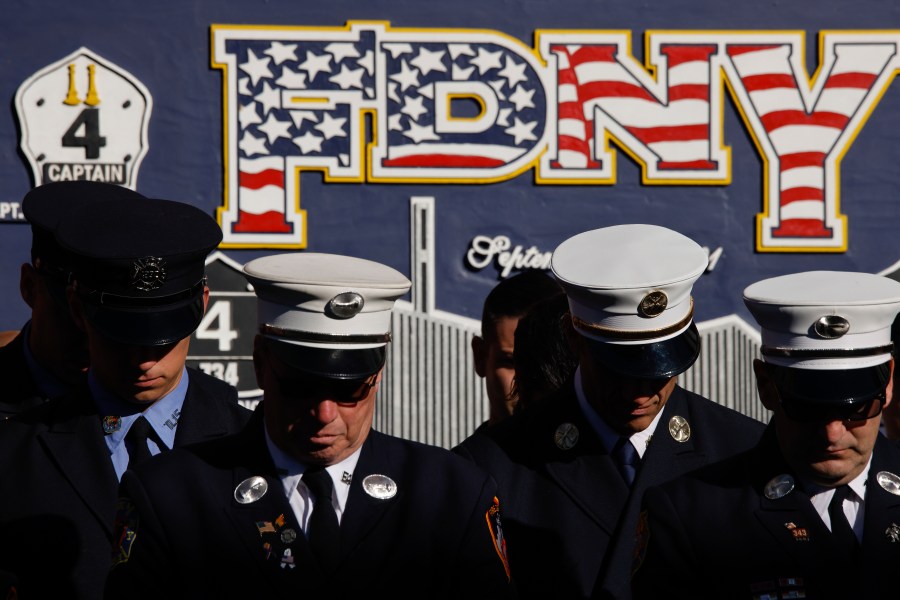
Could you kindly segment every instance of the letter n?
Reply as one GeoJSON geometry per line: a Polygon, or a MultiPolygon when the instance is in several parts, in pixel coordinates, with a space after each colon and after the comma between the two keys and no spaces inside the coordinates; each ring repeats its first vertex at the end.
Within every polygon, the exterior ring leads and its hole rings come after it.
{"type": "Polygon", "coordinates": [[[687,184],[728,183],[730,156],[721,141],[721,89],[716,45],[696,34],[650,35],[647,62],[654,67],[643,68],[630,54],[630,37],[624,34],[578,33],[540,35],[539,42],[542,55],[556,70],[555,101],[557,134],[540,165],[539,179],[546,183],[582,182],[615,183],[615,153],[607,146],[610,139],[642,165],[644,183],[687,184]]]}

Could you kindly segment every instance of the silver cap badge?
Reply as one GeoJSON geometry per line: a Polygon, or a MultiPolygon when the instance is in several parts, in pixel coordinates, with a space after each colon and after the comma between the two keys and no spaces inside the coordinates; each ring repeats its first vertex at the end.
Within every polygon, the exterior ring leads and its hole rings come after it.
{"type": "Polygon", "coordinates": [[[237,486],[234,491],[234,497],[237,502],[241,504],[247,504],[252,503],[262,498],[266,493],[268,489],[268,483],[263,477],[255,476],[246,479],[237,486]]]}
{"type": "Polygon", "coordinates": [[[382,500],[386,500],[394,497],[398,490],[397,484],[390,477],[379,474],[373,474],[365,477],[362,483],[364,491],[371,497],[382,500]]]}
{"type": "Polygon", "coordinates": [[[353,317],[362,311],[365,303],[364,298],[359,294],[355,292],[344,292],[332,298],[327,304],[326,308],[329,315],[339,319],[347,319],[353,317]]]}

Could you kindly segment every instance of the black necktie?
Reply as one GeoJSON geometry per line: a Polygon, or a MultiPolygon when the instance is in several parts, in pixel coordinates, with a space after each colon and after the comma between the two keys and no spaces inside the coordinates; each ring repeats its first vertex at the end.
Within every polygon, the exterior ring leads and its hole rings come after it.
{"type": "Polygon", "coordinates": [[[150,458],[152,456],[147,443],[148,438],[151,437],[153,429],[148,420],[140,415],[131,426],[125,438],[129,455],[128,467],[130,468],[138,465],[150,458]]]}
{"type": "Polygon", "coordinates": [[[313,509],[309,522],[308,540],[313,553],[317,558],[325,571],[333,571],[337,564],[339,556],[340,532],[338,520],[332,503],[333,485],[331,477],[326,470],[319,468],[305,470],[302,479],[312,493],[313,497],[313,509]]]}
{"type": "Polygon", "coordinates": [[[629,488],[633,485],[640,462],[640,457],[629,438],[621,436],[614,447],[611,455],[620,473],[628,486],[629,488]]]}
{"type": "Polygon", "coordinates": [[[847,484],[836,488],[834,494],[828,507],[828,512],[831,522],[831,528],[832,534],[840,547],[846,549],[852,553],[856,552],[859,546],[858,540],[849,522],[843,509],[843,504],[844,500],[849,498],[852,492],[847,484]]]}

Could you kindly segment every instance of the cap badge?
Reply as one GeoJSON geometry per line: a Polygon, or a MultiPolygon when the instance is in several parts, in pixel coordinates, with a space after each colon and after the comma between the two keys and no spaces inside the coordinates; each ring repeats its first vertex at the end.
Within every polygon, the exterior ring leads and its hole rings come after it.
{"type": "Polygon", "coordinates": [[[259,500],[265,495],[268,489],[268,483],[263,477],[255,476],[246,479],[237,486],[234,491],[234,497],[237,502],[241,504],[249,504],[259,500]]]}
{"type": "Polygon", "coordinates": [[[885,530],[885,536],[891,543],[895,543],[900,542],[900,528],[897,524],[892,522],[890,526],[885,530]]]}
{"type": "Polygon", "coordinates": [[[647,294],[641,301],[638,307],[639,314],[644,317],[651,318],[658,316],[663,313],[667,306],[668,300],[666,294],[660,291],[654,291],[647,294]]]}
{"type": "Polygon", "coordinates": [[[364,491],[371,497],[381,500],[387,500],[394,497],[398,490],[397,484],[389,476],[378,474],[373,474],[365,477],[362,483],[364,491]]]}
{"type": "Polygon", "coordinates": [[[562,423],[556,428],[554,435],[554,440],[557,447],[562,450],[570,450],[576,445],[579,439],[579,430],[573,423],[562,423]]]}
{"type": "Polygon", "coordinates": [[[348,319],[360,313],[364,306],[365,302],[363,297],[359,294],[355,292],[344,292],[336,296],[329,301],[326,307],[326,311],[329,315],[339,319],[348,319]]]}
{"type": "Polygon", "coordinates": [[[682,443],[687,442],[691,436],[691,428],[686,418],[676,415],[671,417],[668,423],[668,429],[670,434],[675,441],[682,443]]]}
{"type": "Polygon", "coordinates": [[[886,471],[882,471],[876,474],[876,480],[883,489],[894,495],[900,496],[900,477],[892,472],[886,471]]]}
{"type": "Polygon", "coordinates": [[[815,322],[814,326],[814,330],[818,336],[824,339],[836,339],[841,337],[848,333],[850,328],[850,324],[845,318],[835,315],[828,315],[822,317],[815,322]]]}
{"type": "Polygon", "coordinates": [[[773,500],[779,499],[791,493],[795,487],[795,482],[793,477],[788,474],[781,474],[771,479],[766,485],[764,491],[766,498],[773,500]]]}
{"type": "Polygon", "coordinates": [[[143,291],[151,291],[160,288],[166,281],[165,260],[155,257],[144,257],[146,258],[136,259],[133,264],[132,285],[137,289],[143,291]]]}

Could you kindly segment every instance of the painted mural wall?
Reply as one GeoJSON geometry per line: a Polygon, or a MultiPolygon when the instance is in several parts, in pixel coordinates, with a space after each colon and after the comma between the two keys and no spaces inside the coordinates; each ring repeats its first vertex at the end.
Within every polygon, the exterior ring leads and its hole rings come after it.
{"type": "Polygon", "coordinates": [[[87,179],[120,183],[150,196],[190,202],[217,217],[225,236],[210,275],[220,294],[195,340],[192,354],[220,376],[246,382],[254,305],[235,269],[252,258],[276,251],[335,252],[388,263],[414,280],[429,279],[427,307],[464,318],[478,318],[483,299],[497,281],[526,268],[547,268],[551,251],[571,234],[632,221],[664,225],[688,235],[710,251],[710,268],[694,288],[697,321],[735,315],[752,322],[741,301],[741,290],[758,279],[800,270],[856,270],[892,274],[898,264],[900,93],[893,79],[900,66],[900,7],[891,2],[830,0],[728,4],[697,0],[618,3],[581,0],[424,2],[411,0],[322,2],[161,0],[152,3],[92,1],[5,1],[0,56],[0,94],[9,107],[0,117],[0,329],[19,329],[29,316],[18,292],[19,265],[28,260],[30,233],[18,202],[33,185],[52,180],[87,179]],[[430,229],[412,222],[411,198],[433,198],[430,229]],[[410,249],[427,242],[433,257],[423,270],[410,249]]]}

